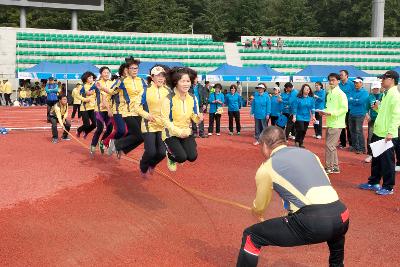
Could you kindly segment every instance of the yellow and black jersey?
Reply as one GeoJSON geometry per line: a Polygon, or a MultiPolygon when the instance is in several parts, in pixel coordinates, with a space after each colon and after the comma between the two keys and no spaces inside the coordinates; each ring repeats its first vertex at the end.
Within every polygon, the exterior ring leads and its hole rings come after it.
{"type": "MultiPolygon", "coordinates": [[[[108,111],[107,108],[107,104],[110,108],[111,106],[111,94],[108,93],[100,90],[96,88],[95,90],[96,94],[96,111],[108,111]],[[104,101],[108,103],[103,103],[104,101]]],[[[114,83],[113,81],[109,80],[103,81],[105,80],[101,80],[99,81],[101,85],[102,86],[108,89],[112,89],[111,88],[114,83]]]]}
{"type": "Polygon", "coordinates": [[[330,181],[318,157],[308,150],[300,148],[289,147],[282,145],[273,150],[270,158],[259,167],[256,176],[256,182],[257,190],[256,197],[253,203],[253,209],[257,214],[262,214],[269,205],[272,195],[273,190],[277,192],[284,202],[284,207],[289,211],[295,212],[304,206],[316,204],[326,204],[334,202],[339,199],[337,194],[331,185],[330,181]]]}
{"type": "Polygon", "coordinates": [[[85,83],[80,89],[79,94],[76,95],[78,99],[82,101],[80,108],[80,111],[85,111],[94,110],[96,105],[96,102],[95,83],[85,83]],[[89,91],[93,92],[92,94],[88,95],[87,94],[89,91]],[[83,101],[87,99],[89,99],[89,102],[85,102],[83,101]]]}
{"type": "Polygon", "coordinates": [[[163,123],[161,119],[161,108],[164,98],[168,96],[171,92],[171,90],[164,86],[158,87],[151,83],[151,86],[144,89],[141,99],[140,105],[135,107],[135,111],[142,117],[143,117],[142,124],[141,128],[143,133],[150,132],[155,132],[162,131],[164,127],[163,128],[163,123]],[[148,121],[149,113],[155,118],[155,122],[148,121]]]}
{"type": "Polygon", "coordinates": [[[50,111],[50,116],[56,117],[58,121],[61,125],[64,124],[66,119],[68,115],[68,104],[64,105],[60,105],[60,102],[59,102],[54,105],[53,106],[50,111]]]}
{"type": "Polygon", "coordinates": [[[119,91],[118,93],[119,97],[119,104],[118,111],[123,117],[132,116],[138,116],[137,112],[135,112],[135,106],[139,106],[141,101],[141,97],[143,93],[144,89],[147,85],[145,81],[138,77],[133,77],[129,76],[121,80],[118,87],[119,91]]]}
{"type": "Polygon", "coordinates": [[[174,136],[180,137],[184,132],[187,136],[191,134],[191,120],[198,124],[199,120],[199,116],[198,103],[196,98],[193,94],[187,93],[184,100],[180,96],[180,95],[172,91],[163,101],[161,111],[161,117],[163,124],[162,140],[174,136]]]}

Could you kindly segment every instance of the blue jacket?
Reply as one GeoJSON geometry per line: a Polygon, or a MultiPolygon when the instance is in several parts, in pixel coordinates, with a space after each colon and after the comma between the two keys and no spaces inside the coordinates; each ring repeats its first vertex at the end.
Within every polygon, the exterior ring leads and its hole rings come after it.
{"type": "Polygon", "coordinates": [[[225,103],[228,107],[228,111],[239,111],[240,107],[241,109],[242,101],[241,96],[237,93],[233,94],[229,93],[225,95],[225,103]]]}
{"type": "Polygon", "coordinates": [[[298,92],[298,90],[294,89],[293,88],[290,94],[289,101],[290,108],[289,110],[290,112],[288,113],[293,114],[297,98],[298,92]]]}
{"type": "Polygon", "coordinates": [[[297,98],[294,105],[293,114],[296,115],[296,121],[303,121],[308,122],[312,119],[310,114],[315,114],[315,102],[313,97],[306,96],[308,97],[297,97],[297,98]]]}
{"type": "Polygon", "coordinates": [[[211,103],[216,100],[220,100],[223,103],[224,103],[224,97],[223,93],[219,92],[221,93],[215,94],[217,93],[210,93],[208,101],[210,104],[209,113],[214,113],[218,110],[217,109],[223,106],[223,105],[224,104],[215,103],[211,103]]]}
{"type": "Polygon", "coordinates": [[[288,113],[289,115],[290,111],[290,106],[289,102],[290,94],[288,93],[283,92],[282,94],[281,92],[282,104],[282,113],[288,113]]]}
{"type": "Polygon", "coordinates": [[[45,89],[45,90],[47,94],[47,100],[50,101],[57,101],[58,99],[57,95],[58,91],[58,85],[56,84],[51,84],[47,83],[45,89]]]}
{"type": "Polygon", "coordinates": [[[315,90],[314,95],[318,96],[318,98],[315,98],[315,109],[322,110],[324,110],[326,105],[325,106],[326,100],[326,91],[323,89],[318,90],[320,91],[316,91],[315,90]]]}
{"type": "Polygon", "coordinates": [[[361,89],[352,91],[349,96],[348,98],[349,110],[350,115],[357,116],[363,116],[367,113],[366,104],[367,104],[369,95],[366,89],[362,88],[361,89]]]}
{"type": "MultiPolygon", "coordinates": [[[[341,82],[339,82],[339,86],[342,91],[346,94],[348,101],[351,93],[351,92],[355,90],[355,87],[353,82],[349,80],[344,84],[341,82]]],[[[350,110],[350,105],[348,106],[349,110],[350,110]]]]}
{"type": "Polygon", "coordinates": [[[278,116],[282,113],[283,107],[283,101],[279,102],[278,101],[279,96],[273,95],[271,97],[271,116],[278,116]]]}
{"type": "Polygon", "coordinates": [[[268,94],[269,93],[263,93],[261,96],[257,91],[254,95],[254,98],[251,104],[251,114],[255,116],[253,117],[256,119],[266,119],[266,116],[269,116],[271,112],[271,105],[270,98],[268,94]]]}

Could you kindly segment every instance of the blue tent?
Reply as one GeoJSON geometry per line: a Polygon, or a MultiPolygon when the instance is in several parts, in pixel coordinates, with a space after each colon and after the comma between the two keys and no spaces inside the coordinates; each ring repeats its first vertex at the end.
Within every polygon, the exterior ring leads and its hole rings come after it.
{"type": "Polygon", "coordinates": [[[391,70],[393,70],[400,74],[400,66],[397,67],[393,69],[391,70]]]}
{"type": "Polygon", "coordinates": [[[279,72],[274,70],[266,65],[261,65],[253,67],[239,67],[226,64],[223,64],[215,70],[207,74],[207,80],[212,81],[230,81],[265,82],[270,82],[281,81],[279,82],[289,81],[290,76],[286,76],[279,72]]]}
{"type": "Polygon", "coordinates": [[[353,79],[357,77],[361,77],[365,78],[370,77],[373,79],[367,79],[368,81],[376,78],[372,75],[360,70],[355,67],[351,65],[334,66],[330,65],[308,65],[308,66],[293,76],[293,82],[318,82],[316,81],[324,82],[328,82],[327,76],[331,73],[339,73],[340,70],[347,70],[349,73],[349,79],[353,79]]]}
{"type": "Polygon", "coordinates": [[[184,65],[182,63],[178,62],[141,62],[139,66],[139,72],[138,76],[142,78],[146,78],[149,74],[151,68],[157,64],[162,65],[168,66],[169,68],[176,67],[184,67],[184,65]]]}
{"type": "Polygon", "coordinates": [[[32,67],[27,69],[22,72],[17,72],[17,78],[22,79],[48,79],[49,77],[53,77],[57,79],[68,80],[78,80],[85,71],[90,71],[97,75],[99,71],[97,67],[89,63],[66,64],[62,64],[44,61],[32,67]]]}

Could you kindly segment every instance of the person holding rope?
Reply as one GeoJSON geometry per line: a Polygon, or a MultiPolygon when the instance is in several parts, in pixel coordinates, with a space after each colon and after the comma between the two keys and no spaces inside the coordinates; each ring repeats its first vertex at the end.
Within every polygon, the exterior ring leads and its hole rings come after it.
{"type": "Polygon", "coordinates": [[[81,77],[82,83],[83,81],[83,86],[81,87],[79,95],[76,97],[82,101],[80,109],[82,114],[82,120],[83,124],[78,128],[76,134],[78,139],[83,131],[84,133],[83,137],[86,138],[88,134],[96,128],[96,121],[94,111],[96,104],[95,84],[94,81],[96,79],[96,75],[90,71],[84,73],[81,77]]]}
{"type": "Polygon", "coordinates": [[[137,76],[139,68],[140,60],[131,58],[126,64],[128,71],[128,76],[120,83],[119,88],[121,90],[122,96],[120,93],[120,107],[122,111],[122,116],[127,126],[128,132],[126,136],[116,140],[111,140],[109,144],[109,152],[111,153],[116,152],[119,158],[121,154],[121,150],[125,154],[127,154],[138,146],[143,143],[143,139],[140,124],[141,126],[141,117],[137,113],[134,108],[136,106],[140,103],[143,92],[147,85],[145,81],[137,76]]]}
{"type": "Polygon", "coordinates": [[[166,78],[166,67],[155,65],[150,71],[151,83],[149,83],[149,87],[145,89],[141,97],[140,105],[135,108],[138,114],[143,118],[141,124],[141,130],[143,134],[144,144],[144,152],[140,162],[140,170],[143,178],[147,178],[149,174],[152,175],[157,164],[165,158],[166,154],[166,149],[162,139],[163,124],[161,118],[161,106],[165,97],[169,95],[172,91],[165,86],[166,78]]]}
{"type": "Polygon", "coordinates": [[[329,266],[343,266],[344,254],[345,235],[349,226],[349,212],[345,205],[341,202],[328,177],[318,157],[308,150],[295,147],[287,147],[285,133],[281,128],[274,126],[269,126],[260,134],[261,150],[266,159],[259,168],[256,175],[256,197],[253,203],[252,212],[261,222],[253,225],[244,230],[241,246],[237,262],[237,267],[244,267],[257,266],[260,252],[262,246],[271,246],[290,247],[327,242],[330,251],[329,266]],[[274,190],[284,201],[284,208],[288,211],[288,215],[263,221],[263,215],[271,200],[274,190]]]}
{"type": "Polygon", "coordinates": [[[164,99],[161,110],[161,117],[164,127],[162,134],[162,138],[167,148],[167,166],[170,171],[176,171],[177,168],[176,163],[182,163],[186,161],[194,162],[197,157],[197,145],[190,129],[191,121],[198,123],[203,120],[203,114],[199,111],[196,97],[188,92],[195,79],[193,71],[188,68],[172,68],[168,76],[169,86],[174,90],[164,99]]]}
{"type": "Polygon", "coordinates": [[[71,125],[71,123],[67,120],[68,112],[68,103],[67,98],[64,94],[59,96],[59,101],[55,104],[52,107],[49,114],[49,118],[51,122],[52,126],[52,143],[56,144],[57,142],[58,144],[58,137],[57,122],[64,128],[63,137],[62,135],[62,140],[70,140],[69,136],[68,138],[68,133],[70,129],[71,125]]]}
{"type": "Polygon", "coordinates": [[[104,146],[102,141],[112,133],[113,127],[108,114],[108,110],[110,105],[111,95],[104,91],[100,91],[99,87],[111,88],[113,83],[110,79],[110,71],[108,67],[101,67],[99,71],[101,76],[101,80],[96,83],[96,87],[95,91],[96,95],[96,107],[95,111],[96,121],[96,130],[93,136],[90,149],[90,154],[93,156],[95,152],[97,144],[99,143],[99,139],[104,129],[104,125],[106,126],[106,130],[103,135],[100,142],[99,147],[102,155],[104,152],[104,146]]]}

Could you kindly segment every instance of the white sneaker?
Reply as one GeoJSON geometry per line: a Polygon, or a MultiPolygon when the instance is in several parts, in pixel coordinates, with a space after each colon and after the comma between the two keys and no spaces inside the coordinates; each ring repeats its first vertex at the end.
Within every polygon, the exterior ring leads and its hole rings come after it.
{"type": "Polygon", "coordinates": [[[213,134],[212,133],[208,133],[208,136],[212,136],[213,134]]]}
{"type": "Polygon", "coordinates": [[[111,156],[115,151],[116,150],[115,147],[114,139],[111,139],[109,143],[109,146],[107,150],[107,155],[111,156]]]}
{"type": "Polygon", "coordinates": [[[258,141],[254,141],[256,142],[252,142],[254,143],[252,144],[256,146],[260,144],[259,143],[258,141]]]}
{"type": "Polygon", "coordinates": [[[396,172],[400,172],[400,166],[396,166],[395,169],[396,172]]]}
{"type": "Polygon", "coordinates": [[[319,135],[315,137],[318,139],[321,139],[322,137],[323,136],[319,135]]]}
{"type": "Polygon", "coordinates": [[[289,136],[290,139],[295,140],[295,136],[289,136]]]}
{"type": "Polygon", "coordinates": [[[220,136],[220,133],[215,134],[218,136],[220,136]]]}
{"type": "Polygon", "coordinates": [[[316,136],[314,133],[313,138],[317,138],[317,134],[316,136]]]}
{"type": "Polygon", "coordinates": [[[370,163],[372,160],[372,156],[369,156],[366,158],[365,159],[364,161],[367,163],[370,163]]]}

